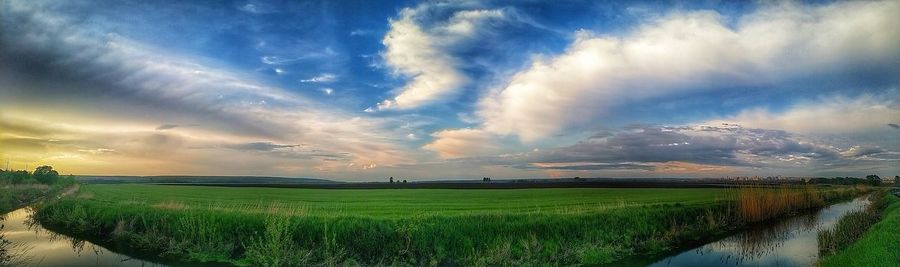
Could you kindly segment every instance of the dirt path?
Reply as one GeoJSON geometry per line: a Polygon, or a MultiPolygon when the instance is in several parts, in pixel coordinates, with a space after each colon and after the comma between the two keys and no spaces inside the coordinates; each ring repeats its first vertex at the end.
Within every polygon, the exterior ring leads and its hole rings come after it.
{"type": "Polygon", "coordinates": [[[71,195],[78,192],[80,188],[80,184],[76,184],[74,185],[62,190],[57,196],[57,199],[59,199],[63,197],[71,195]]]}

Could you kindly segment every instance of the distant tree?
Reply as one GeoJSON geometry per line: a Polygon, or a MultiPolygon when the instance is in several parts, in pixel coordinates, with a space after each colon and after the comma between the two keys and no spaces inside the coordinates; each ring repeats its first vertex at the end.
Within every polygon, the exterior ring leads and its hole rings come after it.
{"type": "Polygon", "coordinates": [[[59,177],[59,173],[50,166],[41,166],[36,168],[32,175],[34,179],[41,183],[48,184],[53,184],[59,177]]]}
{"type": "Polygon", "coordinates": [[[407,183],[407,180],[404,179],[402,182],[403,183],[407,183]]]}
{"type": "Polygon", "coordinates": [[[895,176],[894,179],[894,186],[900,186],[900,176],[895,176]]]}
{"type": "Polygon", "coordinates": [[[390,177],[389,179],[389,183],[393,183],[394,182],[393,177],[390,177]]]}
{"type": "Polygon", "coordinates": [[[491,178],[487,177],[483,177],[483,182],[491,182],[491,178]]]}
{"type": "Polygon", "coordinates": [[[881,179],[878,175],[870,175],[866,176],[866,179],[869,184],[875,186],[879,186],[882,184],[882,180],[881,179]]]}

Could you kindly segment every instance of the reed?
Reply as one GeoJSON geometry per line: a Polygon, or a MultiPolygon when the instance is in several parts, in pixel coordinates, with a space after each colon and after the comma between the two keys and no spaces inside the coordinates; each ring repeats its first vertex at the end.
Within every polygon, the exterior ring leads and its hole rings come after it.
{"type": "Polygon", "coordinates": [[[845,199],[871,190],[866,187],[821,188],[813,185],[745,185],[734,186],[729,190],[729,194],[734,200],[734,207],[743,220],[752,223],[757,223],[797,213],[797,212],[821,207],[834,200],[845,199]]]}

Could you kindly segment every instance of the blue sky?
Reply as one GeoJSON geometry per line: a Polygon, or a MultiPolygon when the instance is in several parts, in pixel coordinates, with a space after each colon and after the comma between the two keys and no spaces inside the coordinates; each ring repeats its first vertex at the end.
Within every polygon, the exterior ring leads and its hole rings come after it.
{"type": "Polygon", "coordinates": [[[198,174],[299,176],[351,180],[379,180],[386,176],[432,179],[496,177],[642,177],[764,175],[900,175],[900,102],[900,34],[897,1],[848,2],[652,1],[616,2],[574,1],[191,1],[164,3],[140,1],[4,1],[0,12],[0,115],[2,156],[17,165],[47,163],[78,174],[198,174]]]}

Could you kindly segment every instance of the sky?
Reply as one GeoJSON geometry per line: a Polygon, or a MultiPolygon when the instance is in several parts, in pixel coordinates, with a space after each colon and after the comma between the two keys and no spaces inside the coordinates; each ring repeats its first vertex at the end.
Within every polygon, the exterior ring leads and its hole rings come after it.
{"type": "Polygon", "coordinates": [[[900,1],[818,1],[814,2],[750,1],[138,1],[80,1],[0,0],[0,157],[14,169],[50,164],[65,174],[100,175],[258,175],[324,178],[345,181],[379,181],[391,176],[414,180],[492,178],[595,177],[845,176],[900,175],[900,31],[900,1]]]}

